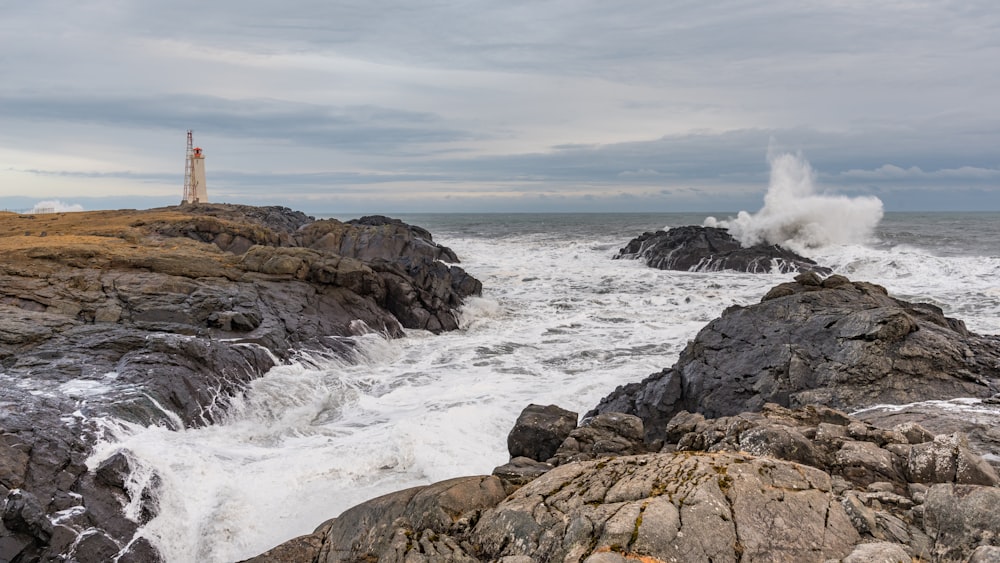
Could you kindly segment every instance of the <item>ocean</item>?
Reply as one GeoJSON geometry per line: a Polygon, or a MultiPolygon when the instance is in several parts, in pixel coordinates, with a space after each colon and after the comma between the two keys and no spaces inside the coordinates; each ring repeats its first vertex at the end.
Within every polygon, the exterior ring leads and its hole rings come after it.
{"type": "MultiPolygon", "coordinates": [[[[793,275],[658,271],[631,260],[611,260],[616,251],[641,232],[704,222],[708,214],[637,213],[633,214],[444,214],[396,215],[405,221],[429,229],[437,242],[453,248],[465,269],[484,283],[483,296],[468,300],[462,311],[462,330],[440,335],[410,330],[404,339],[388,340],[375,333],[359,337],[355,358],[301,357],[295,364],[280,366],[254,382],[220,424],[178,431],[119,423],[109,424],[108,441],[93,456],[92,461],[124,447],[141,469],[133,475],[133,487],[142,487],[154,471],[159,480],[159,514],[141,530],[171,562],[227,562],[249,557],[312,529],[350,506],[381,494],[461,475],[484,474],[507,461],[506,436],[520,411],[530,403],[558,405],[583,414],[618,385],[639,380],[674,363],[685,343],[728,306],[755,304],[771,286],[790,280],[793,275]]],[[[805,248],[805,254],[849,278],[882,284],[897,298],[934,303],[978,333],[1000,334],[1000,213],[888,213],[867,231],[840,242],[805,248]]]]}

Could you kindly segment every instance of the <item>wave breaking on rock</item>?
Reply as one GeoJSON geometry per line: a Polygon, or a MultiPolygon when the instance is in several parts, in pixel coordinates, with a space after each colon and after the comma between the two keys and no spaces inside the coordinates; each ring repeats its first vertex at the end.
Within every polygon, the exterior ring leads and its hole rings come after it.
{"type": "Polygon", "coordinates": [[[714,217],[707,217],[703,226],[725,228],[746,248],[762,243],[778,245],[802,253],[808,249],[839,244],[859,244],[870,239],[883,215],[883,204],[876,196],[851,196],[817,193],[816,173],[807,160],[800,154],[770,152],[771,176],[763,207],[755,213],[740,211],[735,218],[720,220],[714,217]]]}

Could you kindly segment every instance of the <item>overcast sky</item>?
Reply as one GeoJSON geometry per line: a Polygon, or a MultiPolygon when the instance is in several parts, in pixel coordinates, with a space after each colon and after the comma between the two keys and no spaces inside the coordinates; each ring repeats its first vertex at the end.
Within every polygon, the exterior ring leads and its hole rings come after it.
{"type": "Polygon", "coordinates": [[[759,209],[768,184],[768,147],[802,153],[817,171],[820,190],[832,193],[877,195],[889,210],[1000,210],[1000,5],[994,1],[665,1],[304,0],[285,2],[254,0],[34,0],[0,3],[0,208],[24,208],[46,198],[90,209],[169,205],[181,201],[186,129],[205,151],[209,197],[214,201],[285,205],[315,213],[450,211],[698,211],[759,209]]]}

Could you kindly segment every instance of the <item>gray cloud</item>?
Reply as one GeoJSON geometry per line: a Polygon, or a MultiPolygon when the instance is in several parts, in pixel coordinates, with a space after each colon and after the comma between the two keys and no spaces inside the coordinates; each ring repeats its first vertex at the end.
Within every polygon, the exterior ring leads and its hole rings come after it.
{"type": "Polygon", "coordinates": [[[497,3],[383,0],[303,1],[289,5],[257,0],[96,2],[35,1],[0,5],[0,197],[13,198],[27,190],[55,197],[91,196],[113,182],[119,195],[132,182],[173,190],[184,129],[195,129],[208,152],[210,184],[228,197],[267,202],[267,198],[377,206],[450,205],[457,210],[495,210],[498,206],[553,209],[700,208],[757,200],[766,188],[768,146],[802,152],[818,171],[821,188],[846,193],[878,193],[891,206],[923,201],[935,208],[949,202],[1000,209],[1000,98],[1000,8],[985,0],[957,4],[816,2],[610,3],[595,0],[497,3]],[[930,196],[949,191],[965,194],[950,200],[930,196]]]}
{"type": "Polygon", "coordinates": [[[852,169],[839,173],[843,177],[867,180],[917,180],[940,179],[971,180],[995,180],[1000,179],[1000,170],[996,169],[965,166],[958,168],[945,169],[930,171],[925,171],[915,165],[905,169],[891,164],[887,164],[872,170],[864,170],[852,169]]]}
{"type": "Polygon", "coordinates": [[[403,151],[413,155],[437,151],[415,149],[421,144],[461,141],[474,138],[473,134],[448,128],[435,115],[374,106],[335,107],[262,99],[246,99],[232,100],[209,96],[183,95],[125,98],[109,94],[104,96],[0,95],[0,117],[28,121],[38,120],[92,123],[103,126],[176,130],[191,128],[208,131],[216,135],[259,138],[271,141],[289,141],[295,144],[329,147],[350,151],[403,151]]]}

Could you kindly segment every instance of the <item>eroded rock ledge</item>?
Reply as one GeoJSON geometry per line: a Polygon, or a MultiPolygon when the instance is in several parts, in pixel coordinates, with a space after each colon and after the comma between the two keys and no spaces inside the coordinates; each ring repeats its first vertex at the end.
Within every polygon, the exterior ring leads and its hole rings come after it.
{"type": "Polygon", "coordinates": [[[642,420],[630,415],[606,412],[567,431],[558,407],[529,406],[510,434],[539,436],[537,446],[514,440],[511,463],[496,469],[493,475],[460,478],[390,494],[362,504],[321,525],[314,534],[296,539],[250,561],[329,563],[354,561],[415,562],[445,561],[522,563],[556,561],[604,563],[683,561],[687,562],[916,561],[967,561],[974,554],[996,556],[1000,526],[993,516],[1000,492],[996,470],[970,449],[961,434],[934,435],[916,423],[885,430],[826,407],[785,408],[767,404],[763,411],[713,419],[686,412],[679,413],[653,445],[643,440],[642,420]],[[525,448],[538,452],[546,451],[545,420],[552,435],[563,434],[563,442],[547,460],[517,457],[525,448]]]}
{"type": "Polygon", "coordinates": [[[96,428],[91,420],[104,414],[139,423],[189,426],[210,423],[242,385],[303,350],[350,353],[348,337],[368,330],[401,337],[403,327],[439,332],[457,328],[457,310],[464,298],[480,293],[482,285],[459,267],[453,251],[434,242],[428,231],[377,215],[350,222],[315,219],[286,208],[206,204],[156,209],[22,215],[0,212],[0,421],[0,494],[3,516],[0,528],[0,561],[32,561],[68,555],[79,561],[155,561],[158,557],[143,540],[126,547],[137,524],[120,515],[128,464],[118,455],[92,473],[84,466],[96,428]]]}

